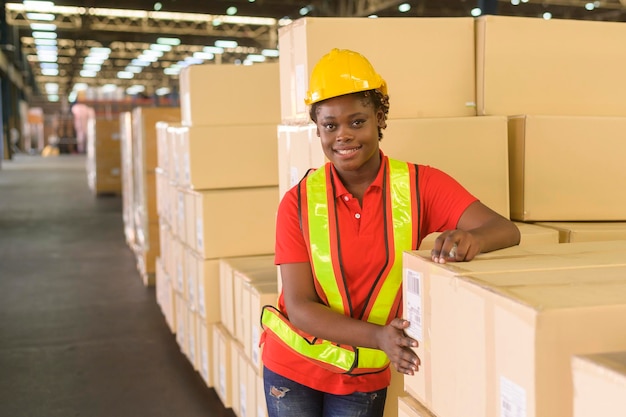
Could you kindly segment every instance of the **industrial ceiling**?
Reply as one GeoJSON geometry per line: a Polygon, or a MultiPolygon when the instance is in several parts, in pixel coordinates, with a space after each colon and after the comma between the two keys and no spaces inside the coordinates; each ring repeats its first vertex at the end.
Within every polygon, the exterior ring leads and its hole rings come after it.
{"type": "Polygon", "coordinates": [[[626,0],[477,0],[308,0],[215,0],[211,1],[181,0],[144,1],[140,0],[97,0],[83,1],[62,0],[53,2],[4,2],[7,29],[3,39],[0,34],[1,51],[22,74],[26,96],[47,100],[71,100],[77,86],[101,87],[108,85],[149,95],[176,90],[178,83],[178,71],[181,66],[197,63],[244,63],[276,60],[278,28],[302,16],[321,17],[333,16],[354,17],[416,17],[471,16],[477,8],[503,15],[617,21],[626,21],[626,0]],[[35,38],[33,32],[39,32],[37,24],[54,25],[54,38],[45,42],[35,38]],[[104,54],[103,60],[91,62],[97,53],[104,54]],[[216,49],[217,41],[231,41],[226,44],[216,49]],[[145,62],[137,59],[147,55],[152,58],[145,62]],[[52,58],[45,54],[46,49],[53,49],[52,58]]]}

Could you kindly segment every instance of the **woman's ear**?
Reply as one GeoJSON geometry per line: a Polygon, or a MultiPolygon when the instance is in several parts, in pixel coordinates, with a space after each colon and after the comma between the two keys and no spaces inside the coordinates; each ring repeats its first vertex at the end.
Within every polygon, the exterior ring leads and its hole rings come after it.
{"type": "Polygon", "coordinates": [[[384,129],[387,127],[386,121],[385,119],[385,115],[382,109],[379,109],[377,112],[377,123],[379,128],[384,129]]]}

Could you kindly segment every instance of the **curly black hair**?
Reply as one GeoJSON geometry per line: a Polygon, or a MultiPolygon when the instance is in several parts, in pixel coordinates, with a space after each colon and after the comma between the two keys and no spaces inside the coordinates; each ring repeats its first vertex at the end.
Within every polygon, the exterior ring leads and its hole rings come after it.
{"type": "MultiPolygon", "coordinates": [[[[373,105],[375,112],[382,109],[384,117],[384,122],[382,127],[378,126],[378,134],[379,142],[383,137],[382,129],[386,128],[386,122],[389,110],[389,96],[375,89],[352,93],[350,94],[359,98],[364,106],[373,105]]],[[[324,102],[324,100],[314,103],[310,106],[309,115],[313,122],[317,123],[317,113],[318,105],[324,102]]]]}

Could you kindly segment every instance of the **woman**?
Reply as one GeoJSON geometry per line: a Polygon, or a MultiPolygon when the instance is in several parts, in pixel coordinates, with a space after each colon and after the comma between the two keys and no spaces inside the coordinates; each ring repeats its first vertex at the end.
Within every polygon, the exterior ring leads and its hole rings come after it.
{"type": "Polygon", "coordinates": [[[412,349],[418,342],[403,333],[410,323],[401,318],[402,251],[417,249],[423,237],[434,231],[442,232],[435,242],[432,257],[433,262],[470,261],[478,254],[518,244],[520,237],[517,226],[484,205],[448,175],[434,168],[390,159],[379,148],[389,109],[387,85],[365,57],[353,51],[333,49],[318,62],[312,72],[307,100],[328,163],[305,178],[284,196],[278,209],[275,260],[281,271],[282,289],[277,308],[265,307],[262,315],[264,376],[269,417],[383,416],[386,389],[390,382],[390,362],[401,374],[414,375],[421,363],[412,349]]]}

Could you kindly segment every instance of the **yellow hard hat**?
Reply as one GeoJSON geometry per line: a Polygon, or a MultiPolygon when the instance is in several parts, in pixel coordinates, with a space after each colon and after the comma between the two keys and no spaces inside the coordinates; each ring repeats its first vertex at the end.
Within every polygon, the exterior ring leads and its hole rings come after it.
{"type": "Polygon", "coordinates": [[[350,50],[334,48],[319,60],[312,71],[307,94],[304,101],[308,105],[330,98],[352,93],[376,89],[387,95],[387,85],[380,75],[376,72],[370,62],[361,54],[350,50]]]}

